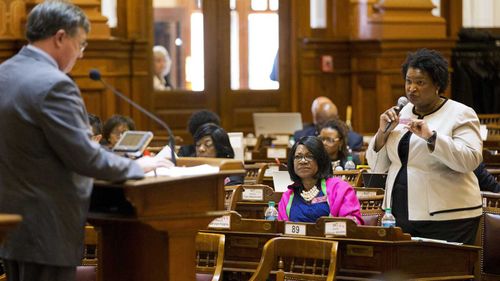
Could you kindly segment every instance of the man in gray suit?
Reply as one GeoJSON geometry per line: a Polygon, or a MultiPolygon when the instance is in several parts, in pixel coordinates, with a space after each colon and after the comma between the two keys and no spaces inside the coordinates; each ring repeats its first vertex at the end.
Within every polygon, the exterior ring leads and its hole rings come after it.
{"type": "Polygon", "coordinates": [[[50,1],[37,5],[28,16],[27,27],[27,38],[29,42],[18,54],[0,65],[0,212],[22,214],[23,222],[8,235],[4,245],[0,249],[0,256],[4,259],[8,280],[25,281],[47,280],[54,281],[70,281],[75,279],[76,266],[80,263],[83,250],[83,235],[92,187],[93,177],[114,181],[120,181],[130,178],[142,178],[144,173],[157,167],[171,165],[168,161],[145,157],[135,161],[117,156],[105,150],[92,141],[85,107],[77,85],[66,75],[82,55],[90,25],[86,15],[77,7],[64,1],[50,1]]]}

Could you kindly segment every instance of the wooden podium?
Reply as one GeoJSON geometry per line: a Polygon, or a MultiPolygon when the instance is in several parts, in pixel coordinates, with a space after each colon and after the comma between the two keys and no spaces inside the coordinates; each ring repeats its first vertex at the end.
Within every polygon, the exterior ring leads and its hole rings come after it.
{"type": "Polygon", "coordinates": [[[106,182],[96,182],[93,190],[89,216],[89,222],[101,229],[100,249],[98,255],[98,280],[115,281],[178,281],[195,280],[195,236],[198,230],[206,228],[212,219],[225,214],[224,207],[224,179],[229,175],[244,174],[242,162],[224,159],[180,158],[177,166],[190,166],[207,164],[219,166],[220,172],[215,174],[196,176],[168,177],[153,177],[135,181],[128,181],[122,184],[114,184],[106,182]]]}

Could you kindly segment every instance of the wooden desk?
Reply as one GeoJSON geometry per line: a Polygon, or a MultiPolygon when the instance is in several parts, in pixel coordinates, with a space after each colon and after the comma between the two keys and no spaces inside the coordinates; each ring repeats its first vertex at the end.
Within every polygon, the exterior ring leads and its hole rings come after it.
{"type": "MultiPolygon", "coordinates": [[[[339,260],[337,280],[382,280],[385,273],[396,272],[404,275],[408,278],[422,278],[428,280],[432,278],[444,278],[438,280],[465,280],[474,278],[474,265],[478,259],[479,247],[473,246],[461,246],[431,242],[411,241],[409,234],[403,234],[400,228],[358,227],[349,219],[343,219],[351,224],[346,225],[348,237],[336,237],[328,238],[323,236],[325,228],[324,223],[332,220],[329,218],[315,224],[307,223],[307,235],[316,237],[320,239],[332,239],[339,242],[339,260]]],[[[262,220],[243,219],[231,214],[231,225],[229,230],[212,230],[213,232],[226,234],[226,247],[224,264],[225,280],[247,280],[256,269],[262,252],[262,245],[272,238],[284,235],[286,227],[282,222],[269,222],[262,220]]]]}
{"type": "MultiPolygon", "coordinates": [[[[166,177],[151,178],[135,181],[128,181],[122,184],[115,184],[104,182],[96,182],[92,196],[89,221],[94,225],[102,228],[101,254],[98,258],[99,262],[99,280],[112,281],[166,281],[178,281],[195,280],[195,236],[198,230],[206,227],[213,218],[224,214],[224,179],[230,174],[244,174],[243,165],[239,160],[205,160],[219,166],[221,170],[218,174],[198,176],[186,176],[174,178],[166,177]]],[[[178,165],[192,165],[204,163],[204,159],[179,158],[178,165]]]]}

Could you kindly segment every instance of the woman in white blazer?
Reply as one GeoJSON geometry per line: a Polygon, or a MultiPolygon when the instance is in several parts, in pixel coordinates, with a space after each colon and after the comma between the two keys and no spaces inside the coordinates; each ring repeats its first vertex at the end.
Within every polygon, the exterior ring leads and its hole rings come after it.
{"type": "Polygon", "coordinates": [[[384,208],[391,208],[398,225],[406,232],[416,236],[473,244],[482,210],[481,197],[477,179],[472,171],[482,162],[482,143],[479,132],[479,120],[474,110],[464,105],[441,96],[445,91],[448,84],[448,63],[437,51],[422,49],[408,55],[402,67],[402,73],[405,80],[405,90],[409,103],[403,107],[398,115],[395,107],[389,109],[380,115],[379,129],[369,146],[366,156],[372,169],[378,172],[388,171],[384,208]]]}

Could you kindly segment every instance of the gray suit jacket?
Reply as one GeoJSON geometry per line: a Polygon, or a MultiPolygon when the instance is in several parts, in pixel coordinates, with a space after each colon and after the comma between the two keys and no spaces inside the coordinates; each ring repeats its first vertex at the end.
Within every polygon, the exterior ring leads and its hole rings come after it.
{"type": "Polygon", "coordinates": [[[56,62],[25,46],[18,54],[0,65],[0,213],[20,213],[24,218],[19,227],[10,233],[5,243],[0,250],[0,256],[7,259],[62,266],[74,266],[80,263],[83,246],[83,229],[86,219],[93,181],[92,177],[120,182],[128,178],[141,178],[145,174],[137,164],[126,158],[122,158],[104,150],[98,144],[91,142],[86,110],[78,88],[70,78],[59,70],[56,62]]]}

